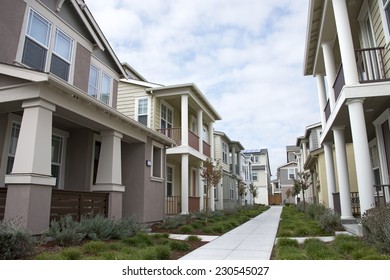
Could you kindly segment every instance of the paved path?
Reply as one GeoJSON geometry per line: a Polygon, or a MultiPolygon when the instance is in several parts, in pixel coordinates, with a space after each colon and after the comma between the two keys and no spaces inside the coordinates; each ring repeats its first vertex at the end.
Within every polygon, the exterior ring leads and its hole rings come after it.
{"type": "Polygon", "coordinates": [[[256,217],[197,249],[182,257],[181,260],[268,260],[270,259],[278,228],[282,206],[271,206],[271,208],[256,217]]]}

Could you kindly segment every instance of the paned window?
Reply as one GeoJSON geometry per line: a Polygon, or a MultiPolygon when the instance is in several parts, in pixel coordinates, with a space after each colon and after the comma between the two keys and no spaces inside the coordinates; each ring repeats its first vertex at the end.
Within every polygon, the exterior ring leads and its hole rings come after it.
{"type": "Polygon", "coordinates": [[[138,99],[138,105],[137,118],[138,122],[139,122],[146,126],[148,125],[148,107],[149,105],[148,98],[141,98],[143,99],[138,99]]]}
{"type": "Polygon", "coordinates": [[[88,94],[93,97],[108,105],[110,105],[110,99],[112,88],[112,81],[111,77],[102,71],[97,67],[93,65],[90,65],[90,73],[88,87],[88,94]]]}

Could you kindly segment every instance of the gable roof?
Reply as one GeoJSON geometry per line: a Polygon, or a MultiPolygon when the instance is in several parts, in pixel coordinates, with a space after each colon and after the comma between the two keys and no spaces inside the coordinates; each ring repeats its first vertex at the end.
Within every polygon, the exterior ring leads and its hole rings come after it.
{"type": "MultiPolygon", "coordinates": [[[[126,77],[126,73],[120,61],[116,55],[102,31],[98,25],[92,14],[88,8],[84,0],[70,0],[85,26],[95,41],[97,47],[103,51],[107,51],[118,68],[120,74],[124,77],[126,77]]],[[[59,0],[57,6],[57,10],[62,5],[63,1],[59,0]]]]}

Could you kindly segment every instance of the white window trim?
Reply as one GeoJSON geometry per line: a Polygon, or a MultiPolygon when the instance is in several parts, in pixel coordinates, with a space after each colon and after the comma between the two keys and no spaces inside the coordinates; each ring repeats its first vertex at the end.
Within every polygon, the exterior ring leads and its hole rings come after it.
{"type": "MultiPolygon", "coordinates": [[[[110,106],[112,106],[112,102],[114,91],[114,78],[116,74],[102,63],[102,62],[97,59],[93,57],[91,57],[91,65],[98,69],[99,70],[98,79],[98,90],[96,100],[100,101],[103,104],[110,106]],[[110,77],[110,91],[109,104],[104,103],[100,98],[101,98],[101,94],[102,80],[103,74],[104,74],[110,77]]],[[[87,93],[90,97],[88,90],[87,88],[87,93]]],[[[89,81],[89,75],[88,77],[88,81],[89,81]]],[[[88,82],[88,87],[89,87],[89,83],[88,82]]]]}
{"type": "Polygon", "coordinates": [[[66,160],[66,156],[67,140],[69,137],[69,133],[67,132],[53,127],[52,130],[52,135],[58,136],[62,138],[63,139],[61,153],[60,173],[60,178],[58,185],[58,189],[64,189],[65,174],[66,160]]]}
{"type": "Polygon", "coordinates": [[[161,182],[165,181],[164,180],[164,171],[163,173],[164,167],[164,146],[158,142],[152,141],[151,150],[151,156],[152,164],[150,168],[150,172],[151,180],[161,182]],[[154,149],[155,147],[161,149],[160,166],[160,177],[153,176],[154,166],[153,159],[154,161],[154,149]]]}
{"type": "MultiPolygon", "coordinates": [[[[173,129],[174,127],[174,108],[166,102],[165,101],[161,101],[160,104],[160,112],[159,117],[160,123],[158,124],[161,129],[161,118],[162,106],[168,107],[166,108],[170,110],[171,110],[172,114],[172,122],[171,124],[173,129]]],[[[149,111],[149,108],[148,109],[149,111]]]]}
{"type": "Polygon", "coordinates": [[[387,23],[387,20],[382,0],[381,0],[376,1],[378,2],[381,18],[382,25],[385,38],[386,46],[384,47],[388,48],[390,44],[390,28],[387,23]]]}
{"type": "MultiPolygon", "coordinates": [[[[167,170],[168,168],[168,167],[172,169],[172,182],[171,180],[172,186],[172,194],[170,195],[175,196],[175,183],[174,185],[175,179],[175,166],[171,164],[167,164],[167,170]]],[[[167,187],[168,181],[168,177],[167,175],[166,185],[165,194],[167,197],[167,192],[168,188],[167,187]]]]}
{"type": "MultiPolygon", "coordinates": [[[[22,29],[25,32],[21,32],[17,54],[17,62],[24,66],[30,67],[22,63],[23,51],[24,51],[25,39],[27,35],[28,21],[31,10],[36,13],[45,19],[49,22],[51,26],[50,30],[48,46],[46,47],[47,51],[46,58],[45,67],[44,71],[50,73],[50,69],[53,52],[55,41],[55,34],[57,30],[59,30],[69,37],[72,41],[72,48],[71,57],[68,80],[66,82],[73,84],[74,78],[75,57],[76,53],[75,48],[75,41],[74,37],[68,34],[73,34],[72,30],[68,28],[65,24],[57,19],[52,14],[45,10],[41,9],[38,10],[36,7],[31,7],[26,10],[24,22],[22,29]]],[[[33,38],[32,40],[36,42],[33,38]]]]}
{"type": "Polygon", "coordinates": [[[151,128],[151,97],[149,96],[145,96],[141,97],[136,97],[135,99],[135,103],[134,118],[137,122],[138,120],[138,114],[139,100],[146,99],[148,100],[147,117],[147,127],[151,128]]]}
{"type": "Polygon", "coordinates": [[[288,168],[288,173],[287,171],[288,175],[288,179],[287,177],[288,180],[292,180],[296,179],[296,169],[294,168],[288,168]],[[290,175],[293,175],[294,178],[290,178],[290,175]]]}
{"type": "Polygon", "coordinates": [[[229,147],[227,143],[223,141],[222,141],[221,145],[222,155],[222,162],[226,164],[229,164],[229,147]],[[226,154],[226,160],[225,162],[224,154],[226,154]],[[227,150],[225,153],[224,146],[225,146],[227,150]]]}
{"type": "Polygon", "coordinates": [[[389,176],[386,175],[388,170],[387,165],[385,148],[383,135],[382,130],[382,124],[387,121],[389,121],[389,126],[390,124],[390,109],[386,109],[373,123],[375,127],[376,132],[377,146],[379,157],[380,162],[380,166],[381,180],[383,184],[389,184],[390,180],[389,176]]]}

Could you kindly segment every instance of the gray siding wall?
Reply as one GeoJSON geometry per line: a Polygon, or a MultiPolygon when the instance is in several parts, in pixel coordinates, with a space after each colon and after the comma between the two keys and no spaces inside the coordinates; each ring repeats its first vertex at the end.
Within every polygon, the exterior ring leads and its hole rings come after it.
{"type": "Polygon", "coordinates": [[[67,144],[66,159],[66,172],[64,185],[66,189],[73,190],[89,190],[91,185],[91,177],[93,157],[92,156],[94,144],[93,139],[93,132],[90,130],[84,128],[82,129],[74,129],[70,131],[68,140],[67,144]]]}
{"type": "Polygon", "coordinates": [[[87,93],[88,89],[89,73],[91,61],[91,54],[88,49],[87,49],[80,44],[78,43],[77,42],[76,53],[74,77],[74,85],[87,93]]]}
{"type": "Polygon", "coordinates": [[[13,64],[16,57],[16,53],[18,48],[19,40],[21,32],[26,5],[25,1],[15,0],[1,0],[0,15],[0,62],[4,62],[9,64],[13,64]]]}

